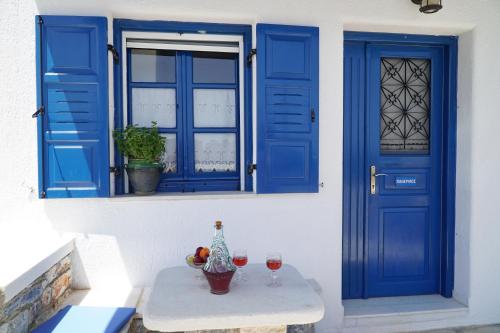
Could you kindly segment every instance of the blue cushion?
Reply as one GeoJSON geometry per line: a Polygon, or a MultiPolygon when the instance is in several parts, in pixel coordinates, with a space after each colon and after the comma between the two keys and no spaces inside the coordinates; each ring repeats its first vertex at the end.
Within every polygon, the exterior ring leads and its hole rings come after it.
{"type": "Polygon", "coordinates": [[[62,309],[56,314],[31,332],[34,333],[116,333],[120,331],[135,313],[135,308],[111,307],[101,307],[71,306],[69,305],[62,309]]]}

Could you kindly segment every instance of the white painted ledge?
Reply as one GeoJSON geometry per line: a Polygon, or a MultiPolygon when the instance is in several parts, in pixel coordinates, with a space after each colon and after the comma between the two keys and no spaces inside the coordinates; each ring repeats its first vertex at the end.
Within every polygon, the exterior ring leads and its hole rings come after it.
{"type": "Polygon", "coordinates": [[[142,288],[137,288],[125,289],[121,288],[113,289],[111,286],[107,288],[101,288],[77,290],[73,289],[70,295],[68,296],[60,307],[62,308],[68,305],[90,306],[101,307],[129,307],[136,308],[140,301],[142,293],[142,288]]]}
{"type": "MultiPolygon", "coordinates": [[[[344,330],[346,333],[355,332],[371,332],[375,333],[388,331],[387,327],[393,325],[392,331],[402,330],[410,331],[433,328],[431,324],[439,326],[439,322],[445,322],[452,319],[465,316],[468,312],[468,308],[454,299],[450,298],[445,298],[439,295],[423,295],[421,296],[387,297],[383,298],[362,299],[348,300],[343,300],[344,312],[344,330]]],[[[447,327],[443,323],[442,327],[447,327]]]]}
{"type": "Polygon", "coordinates": [[[301,197],[319,195],[318,193],[284,193],[266,194],[264,195],[253,192],[237,191],[205,191],[200,192],[186,192],[182,193],[172,192],[159,192],[152,195],[144,196],[139,196],[132,194],[117,195],[109,198],[103,198],[99,200],[107,200],[110,202],[144,202],[167,201],[171,201],[204,200],[236,200],[262,198],[282,198],[301,197]]]}
{"type": "Polygon", "coordinates": [[[143,314],[147,303],[151,294],[152,287],[145,287],[142,292],[142,294],[137,305],[136,316],[138,318],[143,318],[143,314]]]}
{"type": "Polygon", "coordinates": [[[14,235],[10,235],[11,237],[3,239],[0,243],[0,308],[54,265],[70,253],[74,248],[74,237],[70,235],[66,235],[62,236],[55,233],[49,233],[45,234],[37,234],[36,237],[29,237],[25,235],[19,235],[22,237],[14,237],[14,235]]]}
{"type": "Polygon", "coordinates": [[[400,315],[406,315],[414,313],[438,312],[457,311],[467,310],[467,307],[452,298],[445,298],[439,295],[423,295],[419,296],[385,297],[378,298],[345,300],[343,301],[345,317],[354,317],[358,318],[365,317],[374,317],[400,315]]]}
{"type": "Polygon", "coordinates": [[[187,267],[175,267],[162,270],[157,276],[143,311],[143,321],[146,329],[169,332],[275,326],[314,323],[322,319],[324,314],[324,305],[322,300],[310,285],[292,265],[284,265],[278,273],[282,281],[282,286],[278,288],[271,288],[267,286],[270,272],[263,264],[251,264],[246,267],[248,281],[244,283],[232,283],[230,292],[225,295],[214,295],[210,293],[208,283],[205,279],[201,280],[196,278],[197,273],[194,269],[187,267]]]}

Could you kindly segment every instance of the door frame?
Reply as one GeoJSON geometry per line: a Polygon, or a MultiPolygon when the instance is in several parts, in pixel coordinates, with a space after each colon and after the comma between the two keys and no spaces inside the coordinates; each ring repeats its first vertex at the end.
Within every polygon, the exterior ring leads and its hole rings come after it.
{"type": "MultiPolygon", "coordinates": [[[[359,73],[360,84],[354,85],[344,72],[343,145],[343,218],[342,293],[343,299],[366,298],[365,268],[367,260],[367,250],[364,242],[367,236],[367,225],[366,206],[369,186],[365,168],[364,131],[367,122],[366,111],[366,81],[363,70],[359,73]],[[350,86],[346,88],[346,78],[350,86]]],[[[442,220],[440,280],[440,294],[445,297],[452,297],[454,281],[455,186],[456,182],[456,138],[457,116],[457,66],[458,36],[437,36],[345,31],[344,36],[344,43],[358,44],[363,48],[370,43],[402,45],[441,46],[444,52],[444,80],[442,148],[442,220]]],[[[359,58],[358,66],[366,70],[366,62],[359,58]]],[[[348,59],[344,53],[344,62],[348,59]]]]}

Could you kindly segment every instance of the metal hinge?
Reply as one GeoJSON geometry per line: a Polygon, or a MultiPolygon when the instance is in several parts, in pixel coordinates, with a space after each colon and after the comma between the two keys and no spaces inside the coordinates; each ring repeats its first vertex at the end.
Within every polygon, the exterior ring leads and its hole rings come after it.
{"type": "Polygon", "coordinates": [[[254,170],[258,169],[257,168],[257,165],[255,164],[249,164],[247,170],[248,175],[252,175],[254,170]]]}
{"type": "Polygon", "coordinates": [[[253,55],[254,57],[257,53],[257,49],[251,49],[248,55],[247,56],[247,64],[250,66],[251,65],[253,60],[253,55]]]}
{"type": "Polygon", "coordinates": [[[43,19],[41,15],[39,15],[38,18],[38,24],[42,25],[44,23],[43,19]]]}
{"type": "Polygon", "coordinates": [[[113,59],[115,64],[119,64],[119,56],[118,52],[114,46],[110,44],[107,44],[107,50],[111,52],[112,53],[113,59]]]}
{"type": "Polygon", "coordinates": [[[32,114],[32,118],[37,118],[39,116],[43,116],[45,111],[43,104],[36,112],[32,114]]]}
{"type": "Polygon", "coordinates": [[[110,167],[109,170],[110,173],[114,173],[115,176],[120,176],[121,174],[121,169],[117,167],[112,166],[114,167],[110,167]]]}
{"type": "Polygon", "coordinates": [[[46,193],[47,192],[44,191],[40,192],[40,196],[43,200],[44,199],[46,198],[46,193]]]}
{"type": "Polygon", "coordinates": [[[312,122],[314,123],[316,119],[316,116],[314,108],[311,108],[311,122],[312,122]]]}

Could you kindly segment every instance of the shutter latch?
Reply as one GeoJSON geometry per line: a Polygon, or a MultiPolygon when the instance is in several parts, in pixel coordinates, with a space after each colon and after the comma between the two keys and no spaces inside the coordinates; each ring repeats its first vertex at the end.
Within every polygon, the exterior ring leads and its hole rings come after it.
{"type": "Polygon", "coordinates": [[[311,122],[314,123],[316,119],[316,116],[314,108],[311,108],[311,122]]]}
{"type": "Polygon", "coordinates": [[[36,112],[32,114],[32,118],[37,118],[39,116],[43,116],[45,111],[44,108],[43,104],[36,112]]]}
{"type": "Polygon", "coordinates": [[[115,64],[119,64],[119,57],[118,53],[116,49],[113,45],[109,44],[107,44],[107,49],[112,53],[113,59],[115,64]]]}
{"type": "Polygon", "coordinates": [[[257,168],[257,165],[255,164],[249,164],[247,169],[247,173],[248,175],[252,175],[254,170],[258,169],[257,168]]]}
{"type": "Polygon", "coordinates": [[[121,171],[120,168],[113,166],[109,168],[109,172],[112,173],[117,177],[121,175],[121,171]]]}
{"type": "Polygon", "coordinates": [[[257,49],[251,49],[248,55],[247,56],[247,64],[250,66],[252,63],[253,56],[257,54],[257,49]]]}

